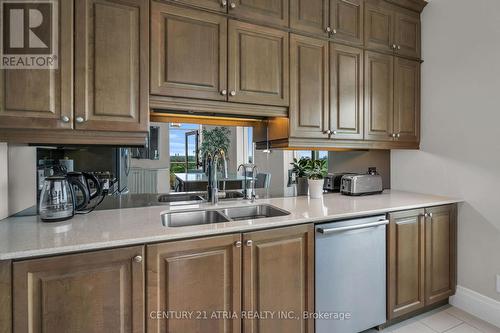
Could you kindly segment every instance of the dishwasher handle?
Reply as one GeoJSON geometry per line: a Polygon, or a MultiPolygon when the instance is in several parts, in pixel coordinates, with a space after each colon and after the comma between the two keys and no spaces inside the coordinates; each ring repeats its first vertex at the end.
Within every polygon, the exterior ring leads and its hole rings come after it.
{"type": "Polygon", "coordinates": [[[330,228],[326,229],[322,228],[318,228],[317,231],[322,234],[327,234],[341,232],[355,230],[369,228],[385,225],[389,224],[389,220],[380,220],[382,221],[373,222],[359,225],[355,225],[342,227],[330,228]]]}

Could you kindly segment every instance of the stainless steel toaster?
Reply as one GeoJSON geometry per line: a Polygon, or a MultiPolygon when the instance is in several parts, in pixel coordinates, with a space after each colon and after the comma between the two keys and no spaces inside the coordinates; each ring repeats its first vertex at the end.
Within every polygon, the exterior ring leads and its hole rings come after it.
{"type": "Polygon", "coordinates": [[[342,177],[341,184],[341,193],[345,195],[357,196],[364,195],[381,193],[383,190],[382,177],[377,174],[361,174],[357,175],[346,175],[342,177]]]}

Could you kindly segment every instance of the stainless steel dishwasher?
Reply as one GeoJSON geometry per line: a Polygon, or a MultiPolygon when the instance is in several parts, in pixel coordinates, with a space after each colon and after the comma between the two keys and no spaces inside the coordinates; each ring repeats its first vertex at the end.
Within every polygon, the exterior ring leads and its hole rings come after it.
{"type": "Polygon", "coordinates": [[[315,297],[316,303],[316,333],[356,333],[380,325],[386,321],[386,226],[389,222],[384,215],[316,225],[316,261],[315,265],[316,287],[315,297]]]}

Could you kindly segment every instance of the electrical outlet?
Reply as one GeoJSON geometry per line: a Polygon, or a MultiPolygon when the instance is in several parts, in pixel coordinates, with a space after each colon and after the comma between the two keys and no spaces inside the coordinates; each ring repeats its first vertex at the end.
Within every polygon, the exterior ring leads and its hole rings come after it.
{"type": "Polygon", "coordinates": [[[500,292],[500,275],[496,275],[496,290],[499,294],[500,292]]]}

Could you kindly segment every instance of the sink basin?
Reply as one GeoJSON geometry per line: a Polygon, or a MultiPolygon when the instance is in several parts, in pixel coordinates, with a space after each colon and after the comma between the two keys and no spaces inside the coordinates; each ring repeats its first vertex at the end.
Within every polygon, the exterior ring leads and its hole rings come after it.
{"type": "Polygon", "coordinates": [[[255,219],[284,216],[288,215],[291,213],[270,205],[256,205],[254,206],[250,206],[229,208],[221,210],[222,213],[233,221],[255,219]]]}
{"type": "Polygon", "coordinates": [[[182,202],[199,202],[204,201],[204,198],[199,195],[193,194],[177,194],[173,193],[175,194],[165,194],[161,195],[158,197],[158,201],[163,203],[182,202]]]}
{"type": "Polygon", "coordinates": [[[229,222],[229,219],[218,211],[212,210],[208,210],[206,211],[180,212],[171,213],[167,213],[162,215],[162,225],[169,227],[178,227],[198,225],[209,224],[216,223],[229,222]]]}
{"type": "Polygon", "coordinates": [[[286,211],[270,205],[262,204],[264,205],[256,205],[240,207],[235,207],[217,210],[210,210],[186,212],[178,212],[166,213],[162,215],[162,224],[167,227],[178,227],[199,225],[208,224],[221,223],[235,221],[257,219],[284,216],[291,214],[286,211]]]}

